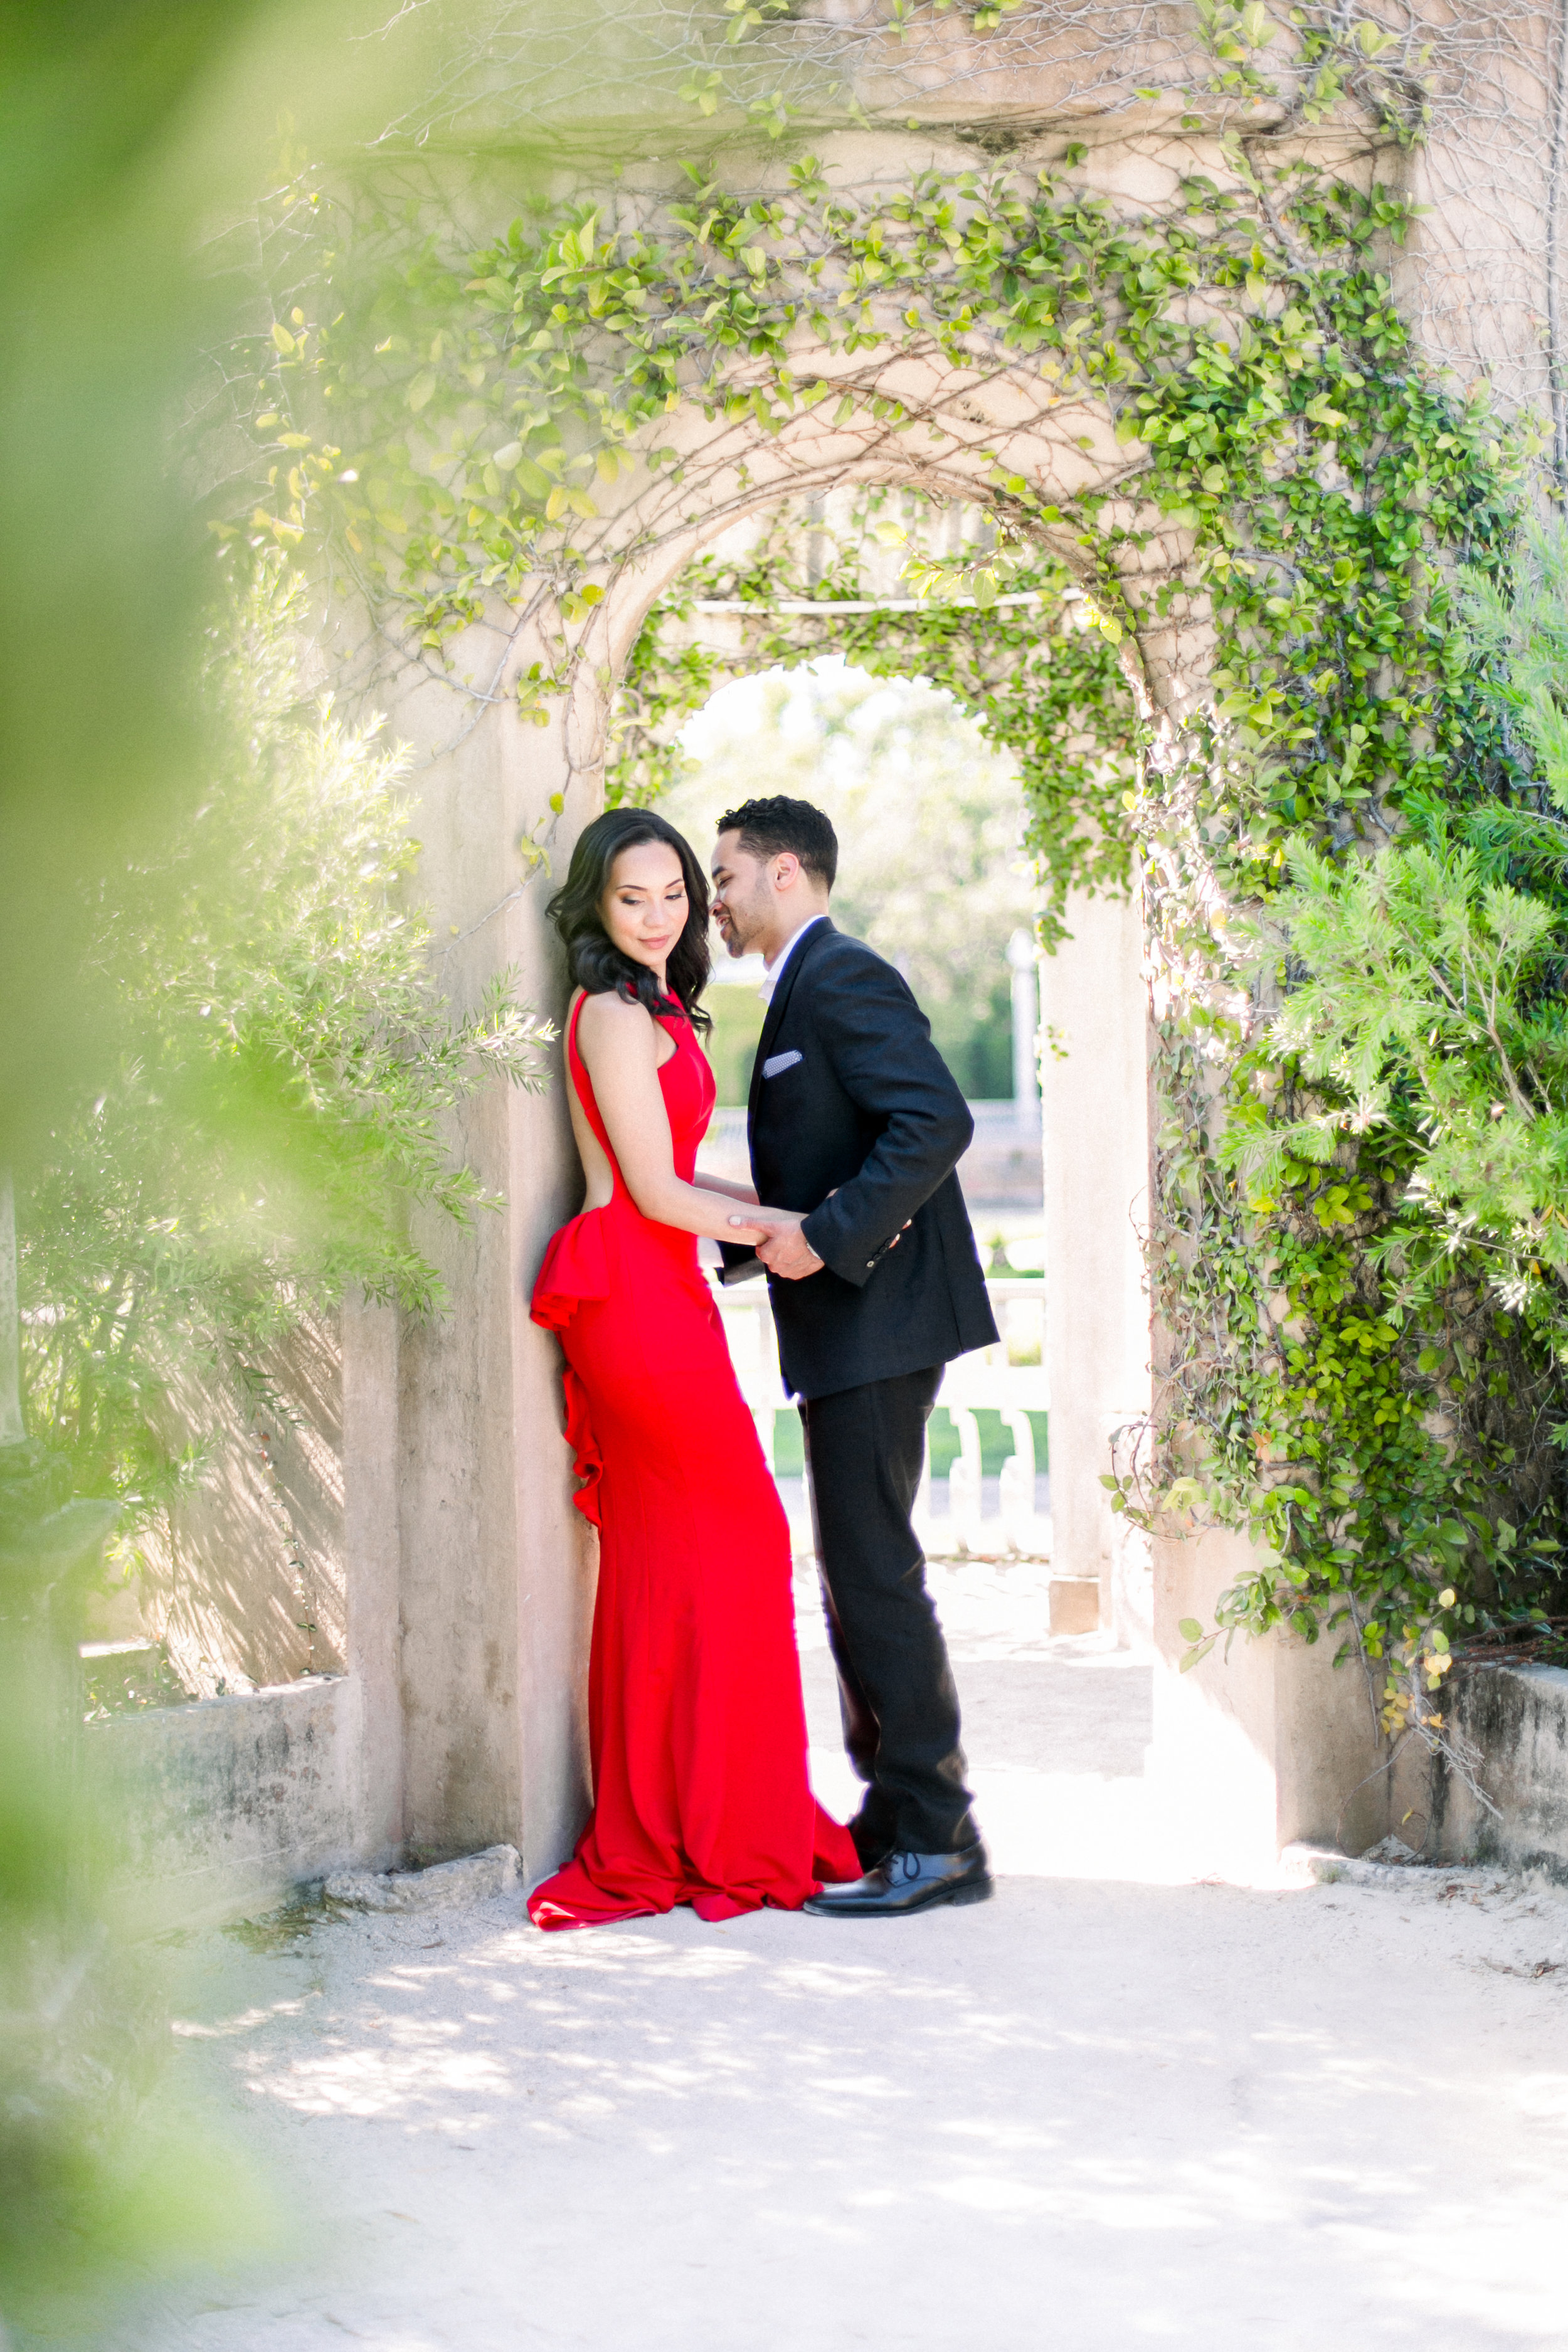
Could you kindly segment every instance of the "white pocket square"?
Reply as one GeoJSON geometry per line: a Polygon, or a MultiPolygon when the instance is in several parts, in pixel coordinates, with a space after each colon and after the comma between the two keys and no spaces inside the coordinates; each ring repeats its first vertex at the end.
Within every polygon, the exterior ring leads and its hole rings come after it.
{"type": "Polygon", "coordinates": [[[770,1079],[801,1062],[804,1057],[799,1051],[793,1050],[771,1057],[763,1064],[762,1076],[765,1079],[770,1079]]]}

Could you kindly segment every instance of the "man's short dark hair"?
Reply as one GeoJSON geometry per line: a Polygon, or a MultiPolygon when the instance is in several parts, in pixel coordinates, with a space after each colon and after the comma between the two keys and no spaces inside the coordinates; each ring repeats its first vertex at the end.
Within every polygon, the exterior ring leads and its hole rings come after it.
{"type": "Polygon", "coordinates": [[[805,801],[784,795],[775,795],[751,800],[719,818],[718,833],[738,832],[742,846],[753,856],[765,859],[788,852],[797,856],[803,869],[831,890],[837,873],[838,845],[835,830],[826,814],[805,801]]]}

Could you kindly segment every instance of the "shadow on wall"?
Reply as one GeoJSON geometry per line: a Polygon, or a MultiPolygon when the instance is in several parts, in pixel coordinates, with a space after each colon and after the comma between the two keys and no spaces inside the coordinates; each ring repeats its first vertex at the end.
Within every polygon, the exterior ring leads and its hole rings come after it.
{"type": "Polygon", "coordinates": [[[342,1671],[346,1654],[341,1358],[336,1323],[311,1318],[244,1370],[235,1368],[208,1385],[182,1384],[171,1391],[169,1440],[175,1452],[190,1447],[199,1466],[191,1486],[150,1529],[142,1545],[142,1573],[100,1630],[109,1636],[136,1635],[162,1642],[184,1688],[201,1697],[289,1682],[311,1672],[342,1671]]]}

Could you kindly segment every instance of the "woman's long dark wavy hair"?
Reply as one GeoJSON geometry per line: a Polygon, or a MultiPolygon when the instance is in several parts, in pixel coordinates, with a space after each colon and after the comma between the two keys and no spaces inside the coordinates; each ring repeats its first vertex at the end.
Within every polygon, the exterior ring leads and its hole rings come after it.
{"type": "Polygon", "coordinates": [[[605,812],[588,824],[576,842],[565,883],[549,902],[547,912],[562,937],[573,982],[589,993],[616,992],[625,1001],[640,1003],[651,1014],[682,1013],[700,1031],[711,1024],[699,1002],[712,968],[709,928],[710,881],[689,843],[665,818],[647,809],[619,808],[605,812]],[[670,997],[661,997],[651,970],[615,948],[604,927],[599,908],[618,856],[627,849],[655,841],[674,848],[680,861],[689,906],[685,925],[666,962],[670,997]]]}

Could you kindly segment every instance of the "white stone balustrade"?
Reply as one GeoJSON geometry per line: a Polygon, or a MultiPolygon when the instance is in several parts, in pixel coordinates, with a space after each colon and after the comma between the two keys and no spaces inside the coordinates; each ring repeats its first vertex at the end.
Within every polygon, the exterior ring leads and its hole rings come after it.
{"type": "MultiPolygon", "coordinates": [[[[952,1416],[961,1448],[948,1478],[950,1508],[946,1517],[932,1517],[929,1456],[915,1505],[915,1526],[929,1551],[982,1553],[1005,1549],[1029,1558],[1049,1555],[1050,1518],[1036,1508],[1036,1452],[1031,1413],[1048,1411],[1044,1286],[1038,1279],[1001,1278],[986,1284],[1001,1336],[998,1343],[954,1360],[946,1369],[940,1401],[952,1416]],[[1013,1434],[1015,1452],[1001,1470],[999,1518],[984,1519],[981,1438],[976,1412],[996,1411],[1013,1434]]],[[[765,1286],[760,1281],[715,1293],[740,1387],[752,1412],[770,1472],[775,1468],[774,1416],[784,1402],[773,1322],[765,1286]]]]}

